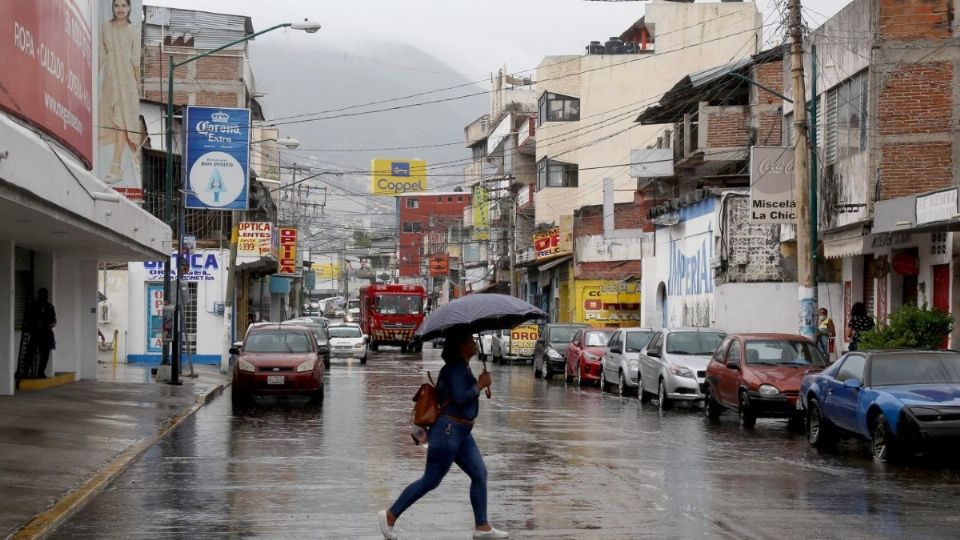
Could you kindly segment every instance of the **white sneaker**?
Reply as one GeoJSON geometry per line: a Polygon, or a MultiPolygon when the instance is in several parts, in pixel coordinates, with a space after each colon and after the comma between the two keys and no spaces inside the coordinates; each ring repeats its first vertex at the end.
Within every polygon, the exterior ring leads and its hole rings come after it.
{"type": "Polygon", "coordinates": [[[480,531],[475,529],[473,533],[473,539],[502,539],[509,538],[509,533],[491,527],[491,530],[487,531],[480,531]]]}
{"type": "MultiPolygon", "coordinates": [[[[400,537],[394,532],[394,527],[388,525],[387,518],[387,510],[380,510],[378,513],[378,518],[381,531],[383,535],[386,540],[396,540],[400,537]]],[[[492,538],[499,538],[497,537],[489,537],[492,538]]]]}

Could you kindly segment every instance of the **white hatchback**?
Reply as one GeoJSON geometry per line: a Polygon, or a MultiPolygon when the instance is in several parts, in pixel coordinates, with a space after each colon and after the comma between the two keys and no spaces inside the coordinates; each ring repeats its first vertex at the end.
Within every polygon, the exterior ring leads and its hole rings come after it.
{"type": "Polygon", "coordinates": [[[359,359],[361,364],[365,364],[367,359],[367,336],[364,335],[359,325],[350,323],[344,323],[342,324],[332,324],[327,327],[327,331],[329,340],[331,358],[348,358],[359,359]]]}

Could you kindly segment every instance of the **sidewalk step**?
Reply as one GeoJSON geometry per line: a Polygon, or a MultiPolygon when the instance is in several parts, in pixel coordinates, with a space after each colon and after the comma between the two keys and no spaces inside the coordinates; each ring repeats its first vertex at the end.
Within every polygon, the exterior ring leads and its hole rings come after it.
{"type": "Polygon", "coordinates": [[[40,379],[22,379],[17,382],[17,389],[24,391],[41,390],[72,383],[75,381],[75,373],[71,372],[59,373],[52,377],[40,379]]]}

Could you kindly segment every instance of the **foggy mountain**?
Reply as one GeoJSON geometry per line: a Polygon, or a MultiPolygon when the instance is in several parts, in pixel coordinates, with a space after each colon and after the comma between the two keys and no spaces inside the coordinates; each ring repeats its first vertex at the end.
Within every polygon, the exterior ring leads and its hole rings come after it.
{"type": "MultiPolygon", "coordinates": [[[[300,140],[300,148],[290,151],[281,148],[284,162],[348,171],[344,174],[326,176],[324,180],[353,192],[368,194],[370,160],[375,157],[426,159],[429,168],[440,162],[459,161],[441,169],[429,169],[428,189],[451,188],[462,182],[463,167],[470,154],[463,144],[464,126],[489,110],[489,97],[484,93],[487,83],[475,84],[426,52],[398,43],[371,43],[357,55],[323,45],[304,48],[300,45],[274,41],[261,43],[252,48],[253,66],[258,91],[266,93],[262,101],[268,122],[276,118],[282,135],[300,140]],[[466,86],[403,100],[320,114],[315,113],[462,85],[466,86]],[[398,110],[307,122],[301,122],[305,118],[336,116],[387,108],[402,107],[398,110]],[[424,106],[404,107],[409,104],[468,95],[478,95],[424,106]],[[405,150],[335,151],[437,145],[445,146],[405,150]]],[[[343,207],[358,211],[363,203],[393,210],[392,198],[349,197],[350,205],[343,207]]],[[[328,206],[339,205],[344,199],[328,200],[328,206]]],[[[331,198],[338,190],[331,189],[328,193],[331,198]]]]}

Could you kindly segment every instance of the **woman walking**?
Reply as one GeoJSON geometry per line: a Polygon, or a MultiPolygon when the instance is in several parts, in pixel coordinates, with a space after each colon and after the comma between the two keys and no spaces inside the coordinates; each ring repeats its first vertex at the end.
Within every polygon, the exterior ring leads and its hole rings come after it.
{"type": "Polygon", "coordinates": [[[508,533],[492,528],[487,519],[487,471],[478,447],[471,433],[474,421],[478,413],[480,392],[491,386],[491,375],[485,371],[476,379],[469,368],[469,360],[477,354],[476,343],[470,334],[446,338],[442,354],[445,364],[439,373],[436,386],[437,403],[441,404],[441,412],[435,425],[430,428],[428,436],[428,450],[425,471],[422,477],[408,486],[388,510],[381,510],[378,515],[381,531],[387,540],[399,538],[393,528],[396,521],[411,505],[439,485],[453,463],[455,463],[471,478],[470,499],[475,519],[474,539],[509,538],[508,533]]]}
{"type": "Polygon", "coordinates": [[[867,313],[865,306],[862,302],[857,302],[851,307],[850,320],[846,329],[845,336],[849,343],[848,351],[856,351],[859,347],[859,343],[862,333],[874,329],[874,321],[867,313]]]}

